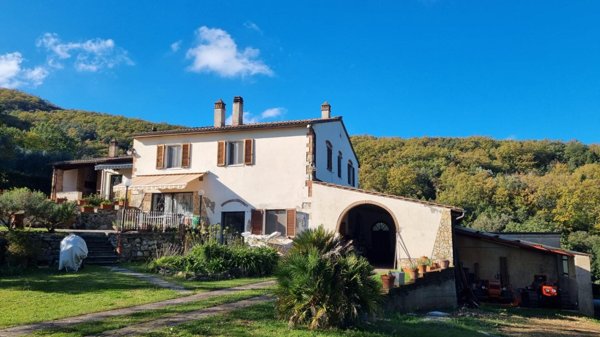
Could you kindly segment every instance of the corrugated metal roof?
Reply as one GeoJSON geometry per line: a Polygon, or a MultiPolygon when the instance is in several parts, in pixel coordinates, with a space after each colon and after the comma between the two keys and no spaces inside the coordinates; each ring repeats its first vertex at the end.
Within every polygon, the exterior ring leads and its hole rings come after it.
{"type": "Polygon", "coordinates": [[[501,244],[527,249],[539,251],[545,253],[563,255],[567,256],[582,255],[590,256],[588,255],[590,254],[563,249],[558,247],[554,247],[524,240],[514,240],[503,237],[499,234],[484,232],[469,228],[463,227],[455,227],[454,229],[456,234],[483,239],[501,244]]]}

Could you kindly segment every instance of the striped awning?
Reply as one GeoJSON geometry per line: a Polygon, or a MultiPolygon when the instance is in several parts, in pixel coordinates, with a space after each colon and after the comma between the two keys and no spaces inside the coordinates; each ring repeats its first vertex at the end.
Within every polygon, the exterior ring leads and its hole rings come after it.
{"type": "MultiPolygon", "coordinates": [[[[190,183],[200,179],[205,173],[194,173],[192,174],[180,174],[158,175],[138,176],[132,177],[132,183],[129,189],[138,190],[155,190],[186,189],[190,183]]],[[[115,186],[115,188],[126,189],[123,183],[115,186]]]]}
{"type": "Polygon", "coordinates": [[[130,169],[134,166],[133,165],[132,163],[124,163],[126,164],[120,163],[122,164],[101,164],[95,165],[95,169],[96,171],[100,170],[109,169],[113,170],[126,169],[130,169]]]}

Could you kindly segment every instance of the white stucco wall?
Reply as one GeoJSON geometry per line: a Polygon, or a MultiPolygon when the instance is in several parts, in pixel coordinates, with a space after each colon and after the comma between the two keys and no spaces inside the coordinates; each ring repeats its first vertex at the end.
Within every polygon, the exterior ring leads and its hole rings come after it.
{"type": "Polygon", "coordinates": [[[69,170],[65,170],[63,174],[63,186],[62,191],[65,192],[77,191],[77,189],[78,169],[73,169],[69,170]]]}
{"type": "Polygon", "coordinates": [[[221,211],[246,211],[246,222],[249,226],[251,209],[282,209],[299,208],[307,197],[305,182],[307,177],[306,172],[307,128],[299,128],[248,130],[222,133],[196,134],[142,138],[135,139],[133,145],[137,153],[134,168],[134,176],[145,175],[194,173],[207,172],[203,178],[199,191],[205,198],[210,223],[221,223],[221,211]],[[217,141],[232,141],[245,139],[254,139],[254,165],[217,166],[217,141]],[[176,168],[172,169],[156,169],[156,145],[191,143],[191,167],[187,169],[176,168]],[[223,202],[235,199],[241,200],[246,206],[239,202],[231,202],[222,207],[223,202]]]}
{"type": "MultiPolygon", "coordinates": [[[[358,191],[344,189],[313,183],[312,187],[311,212],[309,227],[313,228],[322,225],[328,230],[337,231],[338,222],[350,206],[366,203],[378,205],[390,211],[395,220],[398,229],[412,258],[417,258],[421,256],[431,256],[443,213],[450,210],[446,208],[422,204],[410,201],[369,194],[358,191]]],[[[403,259],[407,257],[402,250],[399,257],[403,259]]]]}
{"type": "Polygon", "coordinates": [[[340,185],[344,185],[348,186],[347,166],[348,160],[352,161],[355,172],[355,187],[358,187],[358,180],[359,174],[358,161],[352,149],[351,144],[343,128],[341,121],[327,123],[321,123],[313,125],[316,136],[316,178],[322,181],[340,185]],[[327,170],[327,141],[331,142],[333,151],[332,171],[327,170]],[[342,151],[341,177],[338,177],[337,160],[339,151],[342,151]]]}

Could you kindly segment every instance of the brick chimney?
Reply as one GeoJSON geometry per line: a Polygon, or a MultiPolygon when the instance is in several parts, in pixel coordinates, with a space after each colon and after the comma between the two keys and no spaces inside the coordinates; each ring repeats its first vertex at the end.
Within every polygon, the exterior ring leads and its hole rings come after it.
{"type": "Polygon", "coordinates": [[[323,119],[327,119],[331,118],[331,105],[326,101],[322,103],[321,108],[321,118],[323,119]]]}
{"type": "Polygon", "coordinates": [[[225,124],[225,116],[226,106],[222,99],[220,99],[214,103],[214,127],[223,127],[225,124]]]}
{"type": "Polygon", "coordinates": [[[235,96],[233,100],[233,108],[232,121],[232,125],[235,126],[242,125],[243,123],[243,98],[240,96],[235,96]]]}
{"type": "Polygon", "coordinates": [[[108,157],[117,157],[119,153],[118,144],[119,143],[115,140],[117,139],[112,139],[109,144],[108,155],[108,157]]]}

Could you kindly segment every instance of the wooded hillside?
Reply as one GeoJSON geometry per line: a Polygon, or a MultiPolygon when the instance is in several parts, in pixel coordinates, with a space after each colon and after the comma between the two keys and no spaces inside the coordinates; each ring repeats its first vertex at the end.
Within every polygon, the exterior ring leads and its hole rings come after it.
{"type": "Polygon", "coordinates": [[[132,134],[145,131],[171,129],[178,127],[163,123],[152,123],[143,120],[87,111],[63,109],[42,99],[19,91],[0,88],[0,169],[0,189],[15,187],[28,187],[48,193],[50,188],[51,163],[55,161],[103,156],[107,155],[108,143],[114,137],[123,150],[129,148],[132,134]]]}

